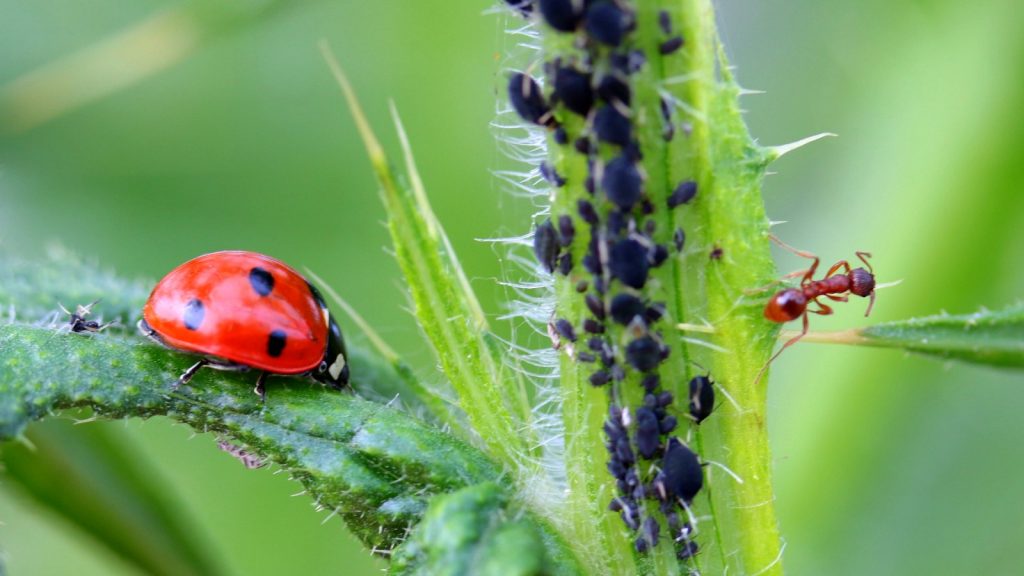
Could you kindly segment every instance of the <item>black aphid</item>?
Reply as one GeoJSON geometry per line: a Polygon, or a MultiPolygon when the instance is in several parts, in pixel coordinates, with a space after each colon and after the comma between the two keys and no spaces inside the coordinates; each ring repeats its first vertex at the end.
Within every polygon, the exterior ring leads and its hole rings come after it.
{"type": "Polygon", "coordinates": [[[658,342],[650,336],[644,336],[634,340],[627,345],[625,352],[626,360],[636,369],[642,372],[646,372],[652,370],[658,366],[662,359],[662,349],[658,342]]]}
{"type": "Polygon", "coordinates": [[[606,226],[606,229],[610,237],[617,237],[627,228],[632,219],[629,214],[618,210],[611,210],[608,214],[606,226]]]}
{"type": "Polygon", "coordinates": [[[576,283],[575,288],[576,293],[584,293],[588,290],[589,286],[589,282],[586,280],[581,280],[576,283]]]}
{"type": "Polygon", "coordinates": [[[592,203],[584,199],[580,199],[577,204],[578,212],[582,220],[587,223],[593,225],[597,224],[599,220],[599,217],[592,203]]]}
{"type": "Polygon", "coordinates": [[[666,141],[670,141],[674,138],[675,130],[675,126],[672,120],[672,116],[671,103],[664,97],[660,99],[660,107],[663,123],[662,136],[666,141]]]}
{"type": "Polygon", "coordinates": [[[542,161],[539,167],[539,172],[544,179],[555,187],[563,187],[566,183],[565,178],[559,175],[553,166],[546,161],[542,161]]]}
{"type": "Polygon", "coordinates": [[[534,10],[533,0],[505,0],[508,5],[514,10],[518,12],[523,16],[529,16],[534,10]]]}
{"type": "Polygon", "coordinates": [[[649,374],[645,375],[641,383],[643,387],[646,391],[650,393],[655,391],[660,385],[660,377],[656,374],[649,374]]]}
{"type": "Polygon", "coordinates": [[[509,100],[516,112],[526,121],[541,125],[549,125],[552,121],[550,110],[542,94],[539,86],[534,79],[522,73],[515,73],[510,78],[508,86],[509,100]]]}
{"type": "Polygon", "coordinates": [[[602,177],[602,187],[609,200],[615,204],[623,211],[630,211],[642,195],[642,177],[636,165],[624,156],[618,156],[607,163],[604,169],[602,177]]]}
{"type": "Polygon", "coordinates": [[[680,49],[684,45],[684,40],[682,36],[676,35],[666,40],[659,45],[659,52],[663,55],[668,55],[673,53],[680,49]]]}
{"type": "Polygon", "coordinates": [[[690,416],[695,422],[699,424],[709,416],[713,410],[715,401],[715,396],[713,384],[708,376],[698,375],[690,380],[689,385],[689,412],[690,416]]]}
{"type": "Polygon", "coordinates": [[[703,485],[703,471],[697,455],[677,438],[673,437],[668,440],[662,464],[662,470],[655,479],[655,488],[659,496],[667,500],[678,498],[689,504],[701,489],[703,485]]]}
{"type": "Polygon", "coordinates": [[[592,374],[589,378],[590,383],[595,387],[600,386],[607,384],[610,380],[610,376],[607,371],[602,370],[598,370],[592,374]]]}
{"type": "Polygon", "coordinates": [[[607,74],[601,78],[596,89],[599,96],[607,102],[612,103],[617,102],[628,107],[631,103],[631,92],[628,84],[616,75],[612,74],[607,74]]]}
{"type": "Polygon", "coordinates": [[[625,371],[621,365],[616,364],[611,367],[610,371],[612,378],[616,381],[621,381],[625,379],[625,371]]]}
{"type": "Polygon", "coordinates": [[[558,230],[562,247],[568,247],[571,245],[575,235],[575,228],[572,218],[568,215],[560,215],[558,221],[558,230]]]}
{"type": "Polygon", "coordinates": [[[671,34],[672,30],[671,16],[667,10],[660,10],[658,16],[658,20],[659,26],[664,34],[667,35],[671,34]]]}
{"type": "Polygon", "coordinates": [[[573,261],[572,254],[568,252],[565,252],[558,257],[558,272],[564,276],[567,276],[571,273],[573,265],[573,261]]]}
{"type": "Polygon", "coordinates": [[[610,312],[612,319],[620,324],[627,325],[637,316],[643,317],[645,313],[646,307],[643,301],[639,298],[630,294],[622,293],[613,297],[610,304],[610,312]]]}
{"type": "Polygon", "coordinates": [[[545,21],[553,28],[560,31],[569,32],[574,31],[577,27],[580,21],[582,14],[577,8],[582,8],[582,3],[572,0],[538,0],[539,9],[545,21]]]}
{"type": "Polygon", "coordinates": [[[587,332],[593,334],[601,334],[605,332],[605,328],[603,324],[592,318],[586,318],[583,323],[583,329],[587,332]]]}
{"type": "Polygon", "coordinates": [[[556,70],[554,82],[554,93],[563,104],[570,110],[582,116],[586,116],[594,104],[594,94],[591,75],[571,67],[563,67],[556,70]]]}
{"type": "Polygon", "coordinates": [[[640,243],[632,239],[624,239],[611,246],[609,264],[610,272],[621,282],[627,286],[637,289],[642,288],[646,282],[649,270],[649,265],[647,259],[647,249],[640,243]]]}
{"type": "Polygon", "coordinates": [[[697,195],[697,183],[692,180],[687,180],[678,185],[668,199],[668,207],[673,208],[691,201],[697,195]]]}
{"type": "Polygon", "coordinates": [[[563,338],[574,343],[577,339],[576,333],[572,323],[565,319],[558,319],[555,323],[555,328],[558,334],[563,338]]]}
{"type": "Polygon", "coordinates": [[[560,126],[554,130],[553,135],[554,140],[560,145],[564,145],[568,143],[568,134],[564,127],[560,126]]]}
{"type": "Polygon", "coordinates": [[[629,118],[622,113],[615,105],[607,104],[599,108],[594,116],[593,123],[594,131],[599,140],[623,146],[628,145],[632,137],[632,126],[629,118]]]}
{"type": "Polygon", "coordinates": [[[658,418],[652,409],[642,407],[637,409],[635,413],[636,423],[635,439],[638,453],[645,459],[651,459],[657,454],[660,444],[660,435],[658,418]]]}
{"type": "Polygon", "coordinates": [[[668,257],[669,254],[668,249],[665,245],[657,244],[652,249],[649,254],[650,263],[652,267],[660,267],[668,257]]]}
{"type": "Polygon", "coordinates": [[[661,419],[659,425],[661,434],[668,434],[672,432],[676,427],[678,422],[675,416],[668,415],[661,419]]]}
{"type": "Polygon", "coordinates": [[[716,244],[708,255],[711,260],[720,260],[724,255],[724,249],[716,244]]]}
{"type": "Polygon", "coordinates": [[[589,36],[600,43],[617,47],[621,44],[631,25],[631,15],[611,1],[592,4],[585,15],[585,28],[589,36]]]}
{"type": "Polygon", "coordinates": [[[550,219],[549,219],[538,225],[534,233],[534,252],[539,262],[546,271],[550,273],[554,271],[559,250],[559,242],[557,233],[550,219]]]}
{"type": "Polygon", "coordinates": [[[590,139],[585,136],[581,136],[574,141],[574,149],[578,152],[585,155],[589,155],[593,150],[590,139]]]}
{"type": "Polygon", "coordinates": [[[645,320],[650,324],[660,320],[664,315],[665,311],[665,307],[664,303],[654,303],[646,309],[644,316],[645,320]]]}
{"type": "Polygon", "coordinates": [[[696,542],[692,540],[687,539],[683,541],[682,545],[677,552],[677,558],[680,560],[686,560],[695,556],[699,552],[699,548],[696,542]]]}
{"type": "Polygon", "coordinates": [[[585,303],[592,314],[599,320],[605,320],[605,311],[603,301],[594,294],[588,294],[585,298],[585,303]]]}
{"type": "Polygon", "coordinates": [[[683,250],[685,243],[685,231],[681,228],[677,228],[673,235],[673,242],[677,251],[681,252],[683,250]]]}

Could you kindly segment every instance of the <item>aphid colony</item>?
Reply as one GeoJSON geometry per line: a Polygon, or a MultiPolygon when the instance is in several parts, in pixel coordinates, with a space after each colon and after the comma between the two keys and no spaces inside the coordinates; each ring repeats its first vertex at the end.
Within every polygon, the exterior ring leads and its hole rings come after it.
{"type": "MultiPolygon", "coordinates": [[[[631,2],[608,0],[508,0],[508,4],[520,14],[556,31],[574,35],[574,49],[543,64],[544,89],[530,71],[511,74],[508,84],[510,104],[525,121],[547,128],[566,154],[583,154],[588,168],[585,180],[571,182],[546,161],[537,168],[547,182],[576,199],[555,205],[572,205],[574,213],[556,213],[535,228],[534,252],[543,270],[571,278],[589,313],[580,319],[554,318],[549,328],[553,341],[578,361],[593,365],[589,384],[609,390],[610,410],[604,429],[609,456],[608,469],[616,481],[617,493],[609,505],[635,534],[635,548],[642,553],[657,545],[663,535],[673,541],[679,559],[691,558],[698,550],[689,506],[703,486],[703,467],[697,455],[673,433],[679,425],[672,392],[663,389],[659,369],[671,354],[658,325],[666,313],[666,305],[648,298],[652,272],[685,247],[685,233],[681,228],[655,237],[666,220],[659,215],[692,202],[698,195],[698,182],[688,178],[663,191],[649,191],[635,121],[638,110],[630,80],[648,64],[648,55],[630,45],[637,22],[631,2]]],[[[697,424],[709,416],[714,405],[713,383],[706,375],[691,379],[688,409],[682,415],[697,424]]],[[[674,34],[670,14],[661,13],[658,24],[664,37],[654,58],[668,57],[684,46],[684,37],[674,34]]],[[[673,103],[663,99],[654,103],[655,117],[662,120],[664,140],[675,138],[673,103]]]]}

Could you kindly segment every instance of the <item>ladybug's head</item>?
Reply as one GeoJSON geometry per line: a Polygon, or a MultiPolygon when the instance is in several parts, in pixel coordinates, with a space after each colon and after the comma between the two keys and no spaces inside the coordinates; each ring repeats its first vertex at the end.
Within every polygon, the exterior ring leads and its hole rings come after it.
{"type": "Polygon", "coordinates": [[[319,367],[313,371],[312,376],[316,380],[339,389],[347,385],[349,381],[350,369],[348,364],[345,344],[341,330],[333,316],[329,314],[328,325],[327,345],[324,358],[319,367]]]}

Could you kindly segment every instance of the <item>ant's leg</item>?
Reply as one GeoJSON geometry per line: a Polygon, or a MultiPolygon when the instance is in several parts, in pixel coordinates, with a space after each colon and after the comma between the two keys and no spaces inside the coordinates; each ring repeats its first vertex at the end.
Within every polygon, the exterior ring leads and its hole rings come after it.
{"type": "Polygon", "coordinates": [[[841,268],[845,269],[844,270],[844,274],[849,274],[851,270],[849,263],[845,260],[841,260],[832,266],[825,275],[825,279],[832,276],[841,268]]]}
{"type": "Polygon", "coordinates": [[[829,315],[833,314],[833,309],[830,307],[820,302],[815,298],[811,300],[814,304],[818,305],[819,309],[817,310],[810,310],[809,307],[807,311],[813,313],[821,315],[829,315]]]}
{"type": "Polygon", "coordinates": [[[870,298],[869,305],[866,311],[865,316],[865,318],[869,316],[875,302],[875,297],[876,293],[873,289],[870,294],[870,298]]]}
{"type": "Polygon", "coordinates": [[[771,233],[769,237],[781,247],[799,256],[814,260],[809,269],[804,273],[803,280],[808,281],[812,278],[820,262],[820,259],[812,253],[798,249],[785,243],[771,233]]]}
{"type": "Polygon", "coordinates": [[[848,300],[848,296],[842,296],[830,294],[824,294],[824,296],[834,301],[841,302],[847,302],[848,300]]]}
{"type": "Polygon", "coordinates": [[[757,385],[770,365],[785,349],[794,344],[806,335],[809,329],[809,319],[806,312],[803,314],[802,329],[801,333],[787,341],[764,365],[759,372],[755,380],[754,384],[757,385]]]}
{"type": "Polygon", "coordinates": [[[870,253],[861,251],[857,251],[855,254],[862,260],[867,267],[869,272],[873,274],[873,269],[868,259],[873,256],[870,253]]]}

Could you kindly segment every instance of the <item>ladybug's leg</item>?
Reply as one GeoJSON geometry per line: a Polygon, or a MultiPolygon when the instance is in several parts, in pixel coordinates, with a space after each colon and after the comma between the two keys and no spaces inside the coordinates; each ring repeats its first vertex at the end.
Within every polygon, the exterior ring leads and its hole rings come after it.
{"type": "Polygon", "coordinates": [[[269,374],[265,371],[260,373],[255,386],[254,391],[265,404],[266,399],[265,386],[265,382],[269,374]]]}
{"type": "Polygon", "coordinates": [[[201,368],[209,364],[209,360],[202,358],[186,370],[175,383],[174,388],[175,389],[184,384],[188,384],[190,381],[201,368]]]}

